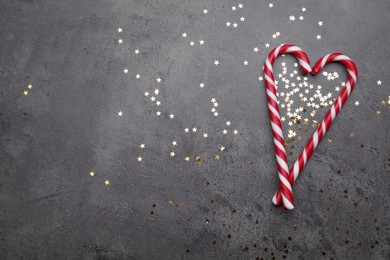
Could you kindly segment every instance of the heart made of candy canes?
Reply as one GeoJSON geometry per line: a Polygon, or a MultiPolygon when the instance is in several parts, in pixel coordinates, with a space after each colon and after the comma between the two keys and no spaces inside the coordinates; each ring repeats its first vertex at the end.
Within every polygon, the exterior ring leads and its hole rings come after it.
{"type": "Polygon", "coordinates": [[[340,53],[331,53],[319,59],[312,69],[309,59],[305,52],[300,48],[289,44],[285,44],[273,49],[269,54],[266,60],[264,68],[264,74],[270,118],[274,142],[275,153],[276,155],[279,180],[279,187],[272,200],[273,204],[278,205],[282,204],[286,210],[290,210],[294,208],[294,201],[292,191],[292,185],[295,181],[330,126],[351,93],[357,81],[358,73],[355,63],[348,57],[340,53]],[[291,54],[297,58],[303,74],[311,73],[313,75],[317,75],[329,62],[338,62],[344,65],[347,71],[348,77],[347,83],[324,117],[322,121],[307,143],[290,170],[288,169],[287,158],[284,139],[283,135],[279,109],[277,101],[275,83],[272,67],[276,58],[283,54],[291,54]]]}

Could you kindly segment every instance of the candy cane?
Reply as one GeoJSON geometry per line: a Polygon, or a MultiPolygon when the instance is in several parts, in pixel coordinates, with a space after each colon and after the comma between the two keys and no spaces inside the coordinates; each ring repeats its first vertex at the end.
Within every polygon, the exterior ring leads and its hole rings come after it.
{"type": "Polygon", "coordinates": [[[290,210],[294,208],[294,204],[291,186],[296,180],[306,163],[309,159],[344,104],[352,91],[355,85],[357,79],[358,73],[355,63],[348,57],[340,53],[332,53],[325,56],[319,60],[311,71],[309,59],[306,54],[298,47],[291,45],[283,45],[272,50],[267,58],[264,70],[268,99],[268,104],[272,129],[273,131],[275,150],[278,166],[280,185],[272,200],[275,205],[279,205],[283,203],[284,208],[290,210]],[[310,72],[314,75],[318,74],[326,64],[335,61],[339,62],[346,67],[348,75],[348,80],[346,85],[342,90],[330,109],[328,111],[323,120],[307,143],[304,149],[294,164],[292,168],[288,171],[286,151],[285,152],[284,141],[279,111],[276,98],[276,91],[274,83],[274,78],[272,70],[272,66],[276,58],[280,55],[285,53],[289,53],[295,56],[298,60],[303,74],[310,72]]]}

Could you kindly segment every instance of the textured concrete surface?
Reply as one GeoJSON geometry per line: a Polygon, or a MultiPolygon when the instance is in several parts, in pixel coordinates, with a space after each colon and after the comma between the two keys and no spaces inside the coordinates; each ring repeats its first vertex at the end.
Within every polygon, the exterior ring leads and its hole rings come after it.
{"type": "MultiPolygon", "coordinates": [[[[231,9],[238,1],[96,1],[0,0],[0,259],[325,259],[390,259],[389,239],[390,107],[379,103],[389,97],[389,46],[390,2],[386,0],[276,1],[271,9],[265,1],[242,1],[243,8],[231,9]],[[355,60],[360,74],[357,87],[293,187],[297,208],[288,213],[270,203],[278,183],[276,166],[263,81],[258,80],[265,57],[271,48],[282,43],[293,43],[305,49],[313,63],[328,52],[342,52],[355,60]],[[146,90],[152,94],[157,87],[160,92],[156,98],[162,102],[159,107],[143,94],[146,90]],[[213,116],[211,98],[217,98],[219,116],[213,116]],[[196,133],[184,133],[186,127],[199,129],[196,133]],[[34,85],[24,96],[28,84],[34,85]],[[228,136],[221,133],[224,128],[229,130],[228,136]],[[202,138],[203,132],[208,132],[209,138],[202,138]],[[137,162],[138,155],[143,157],[143,162],[137,162]],[[232,134],[233,128],[239,131],[237,135],[232,134]],[[141,143],[146,145],[145,149],[138,148],[141,143]],[[188,154],[190,163],[183,160],[188,154]],[[271,38],[278,31],[280,36],[271,38]],[[224,125],[229,119],[231,126],[224,125]]],[[[345,79],[343,67],[330,64],[326,71],[338,71],[340,78],[331,82],[321,75],[308,79],[336,95],[334,87],[345,79]]],[[[309,125],[307,133],[301,131],[302,140],[287,144],[292,163],[313,130],[309,125]]],[[[286,56],[277,60],[287,62],[292,72],[294,59],[286,56]]],[[[319,108],[317,120],[327,111],[319,108]]],[[[292,98],[298,103],[300,98],[296,95],[292,98]]]]}

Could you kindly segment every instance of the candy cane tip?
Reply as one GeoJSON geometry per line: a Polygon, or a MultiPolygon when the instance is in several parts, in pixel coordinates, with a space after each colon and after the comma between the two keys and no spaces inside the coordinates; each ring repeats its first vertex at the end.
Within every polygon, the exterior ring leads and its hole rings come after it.
{"type": "Polygon", "coordinates": [[[276,195],[274,195],[272,199],[272,203],[276,206],[278,206],[279,205],[276,198],[276,195]]]}
{"type": "Polygon", "coordinates": [[[316,75],[320,72],[322,68],[317,66],[314,66],[312,70],[309,72],[313,75],[316,75]]]}
{"type": "Polygon", "coordinates": [[[290,210],[294,209],[294,207],[293,203],[291,203],[288,199],[284,198],[283,199],[283,205],[286,210],[290,210]]]}
{"type": "Polygon", "coordinates": [[[293,210],[294,208],[294,206],[293,205],[289,205],[287,206],[284,204],[283,206],[284,210],[289,211],[289,210],[293,210]]]}

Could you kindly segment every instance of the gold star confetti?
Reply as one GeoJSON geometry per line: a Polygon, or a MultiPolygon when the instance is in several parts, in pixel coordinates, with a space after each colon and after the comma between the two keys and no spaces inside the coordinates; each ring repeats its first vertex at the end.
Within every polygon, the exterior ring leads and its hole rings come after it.
{"type": "Polygon", "coordinates": [[[104,182],[107,187],[110,183],[110,181],[109,180],[105,180],[105,182],[104,182]]]}
{"type": "Polygon", "coordinates": [[[185,159],[185,161],[188,161],[186,162],[190,161],[190,157],[188,156],[186,156],[185,159]]]}
{"type": "Polygon", "coordinates": [[[93,177],[95,174],[92,170],[89,174],[91,174],[89,175],[93,177]]]}
{"type": "Polygon", "coordinates": [[[138,162],[141,162],[143,159],[140,155],[137,159],[138,162]]]}
{"type": "Polygon", "coordinates": [[[220,160],[220,158],[221,158],[219,154],[216,154],[215,156],[215,160],[220,160]]]}
{"type": "Polygon", "coordinates": [[[201,157],[202,156],[198,156],[197,155],[196,160],[199,164],[199,165],[203,165],[206,161],[207,160],[201,157]]]}
{"type": "Polygon", "coordinates": [[[28,87],[28,89],[32,89],[33,86],[31,85],[33,84],[29,84],[28,87]]]}
{"type": "Polygon", "coordinates": [[[376,116],[380,116],[381,115],[381,111],[377,110],[376,112],[376,116]]]}
{"type": "Polygon", "coordinates": [[[170,156],[173,157],[175,156],[175,152],[173,150],[171,153],[170,151],[170,156]]]}
{"type": "Polygon", "coordinates": [[[178,208],[181,206],[177,203],[176,203],[172,200],[168,200],[168,204],[171,206],[175,206],[173,207],[178,208]]]}
{"type": "Polygon", "coordinates": [[[28,91],[26,89],[23,93],[25,96],[28,95],[28,91]]]}

